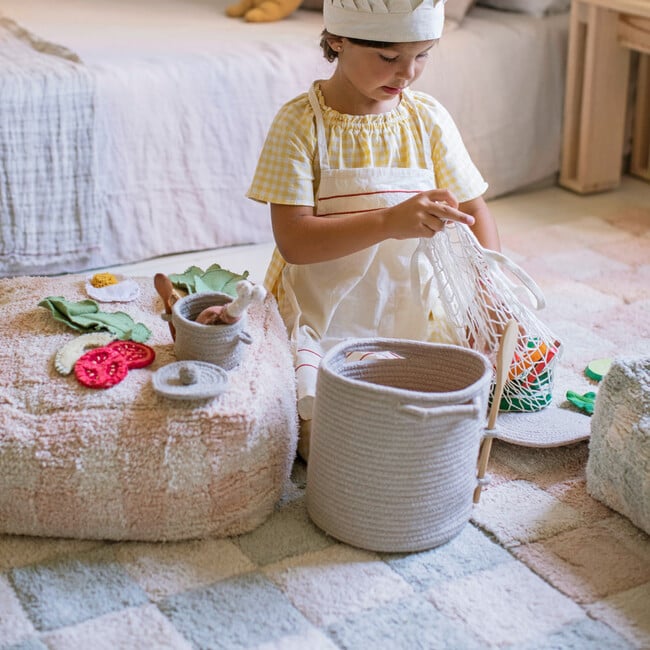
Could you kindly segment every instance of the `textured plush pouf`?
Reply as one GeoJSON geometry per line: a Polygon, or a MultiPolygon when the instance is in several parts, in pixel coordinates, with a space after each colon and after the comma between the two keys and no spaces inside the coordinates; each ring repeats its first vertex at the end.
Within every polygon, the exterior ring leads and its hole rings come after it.
{"type": "Polygon", "coordinates": [[[637,526],[650,534],[650,356],[639,359],[616,359],[598,389],[591,425],[591,435],[587,468],[587,489],[592,496],[627,517],[637,526]]]}
{"type": "Polygon", "coordinates": [[[156,359],[150,367],[129,370],[125,379],[109,389],[90,389],[79,384],[74,375],[62,376],[54,369],[54,354],[63,344],[81,334],[54,319],[50,311],[37,305],[46,296],[60,296],[75,302],[86,298],[82,276],[67,276],[54,278],[30,277],[0,280],[0,533],[64,537],[159,541],[239,534],[257,527],[272,511],[289,476],[297,444],[297,423],[293,366],[283,323],[271,298],[249,309],[247,329],[254,341],[245,348],[241,365],[228,373],[228,387],[219,397],[197,402],[165,398],[153,391],[151,377],[157,369],[176,360],[168,324],[161,319],[162,305],[150,279],[138,279],[140,297],[131,303],[99,303],[102,311],[123,311],[153,331],[147,343],[156,350],[156,359]]]}

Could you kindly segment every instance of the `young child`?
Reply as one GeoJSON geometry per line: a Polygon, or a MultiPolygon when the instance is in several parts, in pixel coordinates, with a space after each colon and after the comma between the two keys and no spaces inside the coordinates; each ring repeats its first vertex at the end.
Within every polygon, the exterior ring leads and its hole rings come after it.
{"type": "Polygon", "coordinates": [[[389,0],[361,4],[351,0],[324,0],[324,25],[321,42],[325,57],[337,65],[330,79],[315,81],[310,89],[281,107],[270,129],[247,197],[269,203],[276,248],[265,279],[266,288],[275,294],[294,347],[301,433],[299,452],[306,460],[318,364],[324,353],[335,344],[350,337],[375,337],[427,339],[432,308],[412,292],[410,264],[420,237],[432,237],[451,220],[469,225],[483,247],[499,249],[497,228],[482,196],[488,186],[474,165],[449,114],[433,97],[408,89],[422,73],[430,51],[443,32],[444,0],[389,0]]]}

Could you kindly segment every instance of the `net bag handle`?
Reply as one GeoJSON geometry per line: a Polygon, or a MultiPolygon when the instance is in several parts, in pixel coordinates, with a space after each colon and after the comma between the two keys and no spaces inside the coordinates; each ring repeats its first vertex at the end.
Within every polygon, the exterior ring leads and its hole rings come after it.
{"type": "MultiPolygon", "coordinates": [[[[512,260],[502,253],[483,247],[469,227],[464,224],[454,223],[455,227],[459,229],[459,233],[464,234],[469,242],[486,261],[491,270],[499,274],[503,281],[507,283],[515,294],[521,296],[522,290],[532,297],[532,305],[535,310],[542,310],[546,305],[546,300],[540,287],[529,274],[512,260]],[[519,285],[514,282],[504,273],[503,268],[507,270],[522,283],[519,285]]],[[[419,261],[423,258],[427,260],[433,269],[435,265],[431,257],[431,242],[429,238],[420,238],[417,248],[411,259],[411,283],[414,293],[420,297],[428,294],[433,278],[429,279],[423,292],[419,288],[419,261]]],[[[461,246],[465,243],[460,241],[461,246]]]]}
{"type": "MultiPolygon", "coordinates": [[[[527,290],[534,300],[533,307],[537,310],[543,309],[546,305],[545,298],[541,289],[531,276],[526,271],[505,255],[497,251],[483,247],[476,241],[477,247],[481,250],[491,267],[501,273],[506,281],[510,284],[514,292],[518,293],[521,288],[527,290]],[[500,267],[506,268],[510,273],[521,281],[521,286],[514,283],[505,275],[500,267]]],[[[476,237],[469,230],[472,237],[476,237]]]]}

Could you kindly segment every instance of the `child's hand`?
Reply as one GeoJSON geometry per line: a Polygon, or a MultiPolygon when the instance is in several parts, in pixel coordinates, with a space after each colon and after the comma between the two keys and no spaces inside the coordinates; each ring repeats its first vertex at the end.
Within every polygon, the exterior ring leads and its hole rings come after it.
{"type": "Polygon", "coordinates": [[[474,216],[458,210],[458,202],[450,190],[436,189],[421,192],[401,203],[386,210],[386,226],[394,239],[403,239],[415,237],[432,237],[437,232],[443,229],[447,221],[455,221],[470,226],[474,225],[474,216]]]}

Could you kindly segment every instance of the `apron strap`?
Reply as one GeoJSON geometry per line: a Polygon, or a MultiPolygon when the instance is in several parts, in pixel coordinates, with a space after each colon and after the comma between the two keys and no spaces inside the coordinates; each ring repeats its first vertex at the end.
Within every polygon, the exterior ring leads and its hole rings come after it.
{"type": "Polygon", "coordinates": [[[426,167],[434,172],[430,137],[420,113],[416,108],[411,93],[410,89],[405,89],[402,94],[402,100],[409,104],[413,114],[417,120],[423,149],[425,156],[426,167]]]}

